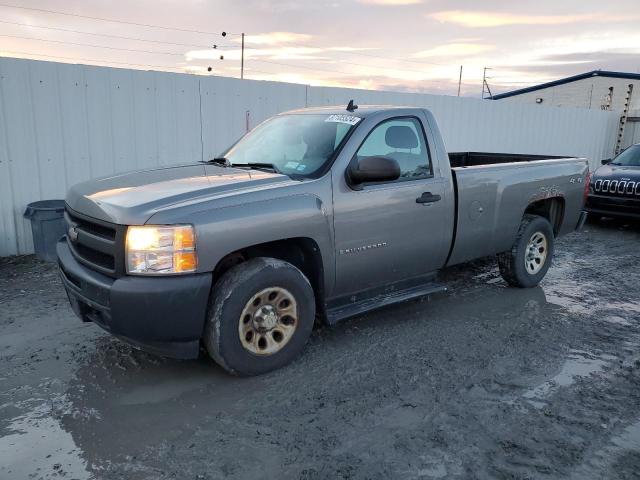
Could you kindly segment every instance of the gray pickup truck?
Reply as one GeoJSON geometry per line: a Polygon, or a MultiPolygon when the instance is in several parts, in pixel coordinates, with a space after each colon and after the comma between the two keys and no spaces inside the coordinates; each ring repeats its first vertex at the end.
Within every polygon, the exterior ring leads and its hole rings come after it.
{"type": "Polygon", "coordinates": [[[201,345],[228,372],[243,375],[259,374],[286,365],[302,351],[316,319],[333,323],[375,308],[445,290],[435,279],[439,269],[496,253],[503,278],[513,287],[537,286],[551,264],[555,238],[578,229],[584,221],[583,205],[589,184],[586,160],[558,159],[452,168],[434,117],[427,109],[353,106],[344,107],[305,109],[280,114],[262,123],[217,158],[207,162],[127,173],[81,183],[71,188],[66,199],[67,234],[57,244],[61,276],[74,311],[85,321],[93,322],[126,341],[154,353],[179,358],[197,358],[201,345]]]}

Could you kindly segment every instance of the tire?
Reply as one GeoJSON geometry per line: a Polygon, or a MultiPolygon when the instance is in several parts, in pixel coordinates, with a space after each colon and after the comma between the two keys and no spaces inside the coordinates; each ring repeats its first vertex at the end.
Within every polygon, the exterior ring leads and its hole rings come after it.
{"type": "Polygon", "coordinates": [[[498,254],[498,261],[500,272],[504,280],[511,286],[522,288],[536,287],[546,274],[551,264],[554,251],[554,235],[552,227],[548,220],[538,215],[525,214],[523,218],[515,241],[511,250],[498,254]]]}
{"type": "Polygon", "coordinates": [[[262,374],[281,367],[289,363],[301,353],[312,331],[315,315],[315,299],[312,287],[305,275],[293,265],[273,258],[258,257],[235,266],[225,273],[215,285],[211,295],[203,342],[209,354],[219,365],[232,374],[246,376],[262,374]]]}

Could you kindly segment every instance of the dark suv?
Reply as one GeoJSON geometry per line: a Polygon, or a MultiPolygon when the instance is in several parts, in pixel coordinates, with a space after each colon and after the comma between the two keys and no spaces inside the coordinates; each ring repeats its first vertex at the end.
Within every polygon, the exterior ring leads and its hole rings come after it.
{"type": "Polygon", "coordinates": [[[591,178],[590,191],[586,207],[590,218],[596,218],[604,216],[611,217],[623,217],[640,218],[640,144],[636,144],[627,148],[611,161],[603,161],[604,165],[595,171],[591,178]]]}

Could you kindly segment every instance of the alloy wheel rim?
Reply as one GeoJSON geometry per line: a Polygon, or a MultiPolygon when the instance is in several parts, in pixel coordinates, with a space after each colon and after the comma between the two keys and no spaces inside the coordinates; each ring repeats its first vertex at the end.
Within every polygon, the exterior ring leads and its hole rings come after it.
{"type": "Polygon", "coordinates": [[[239,318],[238,329],[241,345],[248,351],[257,355],[272,355],[280,351],[289,341],[297,329],[298,321],[298,311],[295,297],[287,290],[281,287],[271,287],[262,290],[253,295],[246,304],[239,318]]]}
{"type": "Polygon", "coordinates": [[[545,264],[548,252],[548,243],[547,238],[542,232],[535,232],[531,237],[528,243],[525,253],[525,258],[524,262],[527,273],[534,275],[538,273],[542,269],[545,264]]]}

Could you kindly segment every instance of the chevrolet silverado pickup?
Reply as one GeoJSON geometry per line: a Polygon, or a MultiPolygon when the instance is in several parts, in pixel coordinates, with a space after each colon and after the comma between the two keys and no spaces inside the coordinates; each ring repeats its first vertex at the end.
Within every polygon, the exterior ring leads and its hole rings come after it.
{"type": "Polygon", "coordinates": [[[181,358],[196,358],[203,349],[230,374],[256,375],[286,365],[302,351],[316,319],[332,323],[382,306],[447,290],[435,278],[441,268],[496,254],[503,279],[514,287],[530,287],[539,284],[551,264],[555,238],[581,227],[588,177],[587,161],[573,158],[499,163],[452,168],[433,114],[424,108],[357,107],[350,103],[349,107],[305,109],[280,114],[262,123],[215,159],[201,163],[120,174],[75,185],[66,196],[67,233],[57,244],[60,272],[72,308],[83,321],[91,321],[125,341],[157,354],[181,358]]]}
{"type": "Polygon", "coordinates": [[[629,147],[612,160],[603,161],[604,165],[595,171],[591,178],[591,183],[586,208],[590,217],[596,219],[603,216],[614,217],[640,218],[640,143],[629,147]]]}

